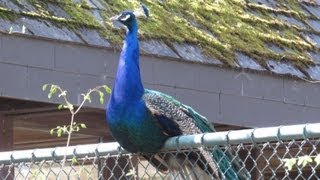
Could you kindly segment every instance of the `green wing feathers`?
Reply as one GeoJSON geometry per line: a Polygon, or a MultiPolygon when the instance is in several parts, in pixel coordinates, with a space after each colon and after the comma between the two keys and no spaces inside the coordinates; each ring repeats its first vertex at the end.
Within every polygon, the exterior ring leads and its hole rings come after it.
{"type": "MultiPolygon", "coordinates": [[[[193,134],[198,133],[215,132],[213,125],[209,123],[207,119],[189,106],[183,104],[172,97],[166,94],[156,91],[145,89],[145,100],[148,107],[151,108],[159,114],[162,114],[165,118],[165,122],[169,121],[179,128],[180,128],[182,134],[177,134],[179,135],[193,134]]],[[[199,151],[200,155],[199,158],[207,164],[197,164],[202,168],[209,168],[205,166],[211,167],[209,171],[215,175],[218,168],[220,176],[224,179],[250,179],[250,175],[243,165],[242,161],[238,158],[234,157],[229,150],[223,150],[218,147],[213,148],[215,149],[209,151],[200,148],[199,151]]],[[[158,122],[164,124],[164,121],[158,122]]]]}

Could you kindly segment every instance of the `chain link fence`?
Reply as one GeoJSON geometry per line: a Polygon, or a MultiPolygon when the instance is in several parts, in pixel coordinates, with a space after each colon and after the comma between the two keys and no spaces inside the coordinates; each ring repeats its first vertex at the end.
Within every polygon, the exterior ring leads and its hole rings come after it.
{"type": "MultiPolygon", "coordinates": [[[[248,173],[247,179],[320,179],[320,173],[319,167],[320,161],[319,145],[320,129],[320,124],[309,124],[307,125],[302,125],[275,127],[233,131],[212,133],[175,137],[168,140],[165,145],[162,152],[156,155],[152,154],[131,154],[120,148],[117,143],[106,143],[74,146],[67,149],[63,147],[7,152],[0,152],[0,179],[76,179],[193,179],[214,179],[214,175],[210,176],[203,170],[204,174],[198,174],[194,176],[191,172],[196,170],[197,164],[204,164],[201,168],[206,168],[210,162],[204,162],[199,153],[201,151],[214,152],[218,149],[222,150],[228,157],[231,162],[238,161],[237,173],[244,171],[248,173]],[[168,157],[180,159],[180,163],[170,166],[172,170],[164,171],[163,164],[168,157]],[[147,161],[145,157],[151,160],[158,160],[158,164],[153,161],[153,165],[147,161]],[[64,164],[62,160],[66,154],[67,160],[64,164]],[[190,171],[186,171],[185,167],[191,167],[190,171]]],[[[219,179],[226,179],[223,172],[219,171],[219,179]]],[[[214,163],[219,164],[219,159],[215,159],[214,163]]]]}

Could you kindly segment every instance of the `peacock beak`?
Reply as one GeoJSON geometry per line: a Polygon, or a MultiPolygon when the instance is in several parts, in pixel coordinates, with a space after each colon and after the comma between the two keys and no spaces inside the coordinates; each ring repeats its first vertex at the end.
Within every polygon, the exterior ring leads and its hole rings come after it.
{"type": "Polygon", "coordinates": [[[111,16],[110,21],[113,21],[111,22],[118,20],[119,16],[120,15],[117,15],[112,17],[111,16]]]}

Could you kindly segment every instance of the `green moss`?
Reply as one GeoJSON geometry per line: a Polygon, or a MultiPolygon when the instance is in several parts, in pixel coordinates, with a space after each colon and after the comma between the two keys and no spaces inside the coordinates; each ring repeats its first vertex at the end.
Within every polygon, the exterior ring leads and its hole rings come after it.
{"type": "Polygon", "coordinates": [[[16,16],[14,12],[9,10],[9,9],[1,7],[0,8],[0,18],[2,18],[2,19],[11,21],[15,20],[16,16]]]}
{"type": "MultiPolygon", "coordinates": [[[[254,9],[264,13],[265,14],[275,13],[276,14],[283,14],[285,15],[294,17],[299,19],[301,18],[305,18],[306,16],[306,15],[296,4],[292,2],[292,0],[287,1],[291,4],[290,8],[288,10],[287,6],[282,7],[284,8],[279,8],[275,9],[268,7],[264,5],[260,5],[255,3],[250,3],[246,4],[246,6],[252,9],[254,9]]],[[[283,3],[286,4],[288,3],[283,3]]],[[[279,3],[281,3],[280,1],[279,3]]]]}
{"type": "MultiPolygon", "coordinates": [[[[235,66],[235,52],[242,52],[259,60],[262,65],[265,65],[265,59],[283,60],[283,59],[294,62],[297,66],[302,66],[311,62],[306,52],[317,49],[314,45],[307,42],[300,35],[304,30],[280,20],[270,14],[281,14],[293,17],[303,22],[309,18],[301,9],[300,3],[295,0],[279,0],[280,7],[275,9],[242,0],[215,1],[207,0],[196,1],[192,0],[186,0],[182,2],[178,0],[167,1],[161,4],[153,0],[144,0],[150,10],[150,17],[148,22],[144,21],[140,21],[140,28],[139,33],[141,39],[158,39],[168,42],[189,43],[199,45],[203,50],[204,54],[218,59],[231,66],[235,66]],[[286,49],[285,54],[280,54],[270,50],[267,44],[275,44],[286,49]],[[209,31],[213,33],[213,37],[204,32],[209,31]],[[258,14],[257,16],[249,12],[254,11],[258,14]]],[[[66,26],[75,30],[83,26],[99,30],[100,34],[116,45],[120,45],[124,36],[124,31],[115,31],[111,26],[110,17],[126,9],[134,9],[139,6],[138,1],[117,1],[119,0],[100,1],[105,7],[105,11],[100,11],[105,23],[103,28],[88,11],[92,10],[87,2],[82,0],[80,4],[76,4],[73,0],[28,0],[37,8],[37,12],[23,12],[19,15],[37,18],[41,18],[52,21],[61,26],[66,26]],[[70,19],[60,18],[51,14],[47,10],[47,3],[55,3],[63,9],[70,17],[70,19]]],[[[0,16],[7,18],[14,17],[14,13],[6,9],[0,9],[0,16]]]]}
{"type": "MultiPolygon", "coordinates": [[[[224,58],[219,58],[227,61],[227,63],[233,65],[230,62],[234,61],[234,53],[237,51],[243,52],[261,61],[261,65],[265,59],[286,59],[294,62],[294,63],[302,61],[309,62],[309,61],[306,55],[301,52],[315,48],[300,38],[298,28],[292,26],[276,19],[272,19],[269,14],[270,14],[269,9],[262,7],[255,7],[255,9],[263,10],[258,12],[262,15],[259,17],[248,13],[249,6],[242,1],[225,1],[219,4],[203,4],[207,8],[203,8],[200,6],[192,6],[191,4],[187,4],[182,11],[178,11],[187,19],[194,19],[206,29],[214,33],[224,49],[219,49],[219,52],[223,54],[224,58]],[[265,46],[269,43],[273,43],[294,50],[294,52],[285,53],[284,55],[273,52],[265,46]],[[278,30],[284,30],[284,36],[278,34],[278,30]],[[187,9],[192,7],[195,9],[187,9]]],[[[206,50],[217,49],[207,40],[200,39],[202,47],[206,50]]],[[[279,10],[273,13],[282,13],[297,16],[298,18],[299,13],[286,10],[279,10]]],[[[174,9],[180,9],[181,4],[176,3],[174,9]]],[[[213,56],[222,56],[214,51],[211,51],[213,56]]],[[[198,39],[198,36],[194,36],[198,39]]]]}
{"type": "Polygon", "coordinates": [[[36,8],[38,12],[29,12],[33,14],[38,14],[43,16],[44,17],[50,17],[50,14],[47,9],[46,3],[43,1],[29,0],[30,3],[36,8]]]}
{"type": "Polygon", "coordinates": [[[80,7],[86,9],[90,9],[90,7],[88,3],[86,2],[88,1],[82,0],[81,0],[80,7]]]}
{"type": "Polygon", "coordinates": [[[308,50],[316,49],[313,45],[306,43],[300,36],[300,29],[277,19],[269,17],[270,12],[276,13],[280,13],[302,19],[306,17],[302,13],[287,9],[281,9],[275,10],[260,5],[255,6],[248,4],[241,0],[220,1],[215,3],[208,1],[192,1],[192,0],[181,2],[177,0],[175,1],[168,1],[163,5],[159,5],[157,2],[149,1],[148,5],[151,11],[151,17],[148,23],[141,22],[141,38],[155,38],[170,41],[193,43],[201,46],[207,55],[220,59],[230,66],[234,66],[235,54],[237,51],[245,53],[256,58],[262,62],[266,59],[287,59],[295,63],[300,61],[309,62],[308,57],[304,52],[308,50]],[[279,54],[270,50],[266,45],[273,43],[290,50],[284,54],[279,54]],[[211,37],[192,25],[192,21],[196,22],[201,28],[212,32],[217,38],[211,37]],[[248,13],[248,9],[253,8],[262,14],[260,17],[248,13]],[[283,30],[283,34],[277,33],[283,30]]]}
{"type": "Polygon", "coordinates": [[[66,3],[64,5],[60,4],[59,5],[71,18],[71,20],[75,20],[74,21],[79,23],[80,24],[84,24],[86,25],[99,27],[100,26],[99,24],[93,16],[85,9],[81,7],[83,4],[82,2],[80,6],[75,3],[71,0],[62,0],[66,3]]]}

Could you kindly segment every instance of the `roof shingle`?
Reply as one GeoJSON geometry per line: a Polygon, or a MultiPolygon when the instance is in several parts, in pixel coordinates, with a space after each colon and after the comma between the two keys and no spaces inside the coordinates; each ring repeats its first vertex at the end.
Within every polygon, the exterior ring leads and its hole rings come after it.
{"type": "MultiPolygon", "coordinates": [[[[263,71],[269,71],[279,74],[286,74],[313,79],[318,79],[313,69],[319,65],[320,47],[320,1],[272,0],[241,0],[219,1],[186,1],[182,4],[180,0],[162,1],[147,1],[146,5],[150,8],[151,15],[148,22],[140,21],[140,31],[141,47],[144,52],[149,54],[172,57],[194,62],[223,65],[235,68],[245,68],[263,71]]],[[[0,31],[26,34],[99,46],[110,47],[119,47],[123,38],[123,32],[113,30],[108,18],[125,9],[133,9],[138,6],[138,1],[70,0],[24,0],[14,1],[0,0],[0,31]]]]}

